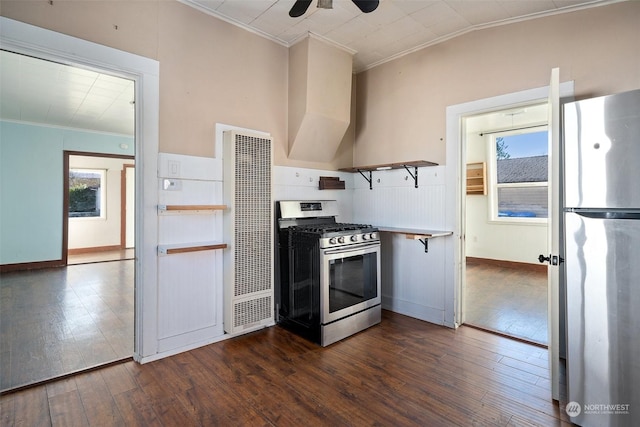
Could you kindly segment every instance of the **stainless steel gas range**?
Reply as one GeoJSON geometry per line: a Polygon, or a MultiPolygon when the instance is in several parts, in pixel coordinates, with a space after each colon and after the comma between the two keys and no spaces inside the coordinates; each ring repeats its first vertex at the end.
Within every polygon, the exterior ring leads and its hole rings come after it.
{"type": "Polygon", "coordinates": [[[277,206],[278,265],[278,289],[276,293],[277,319],[279,324],[323,346],[331,344],[381,322],[380,271],[380,242],[378,230],[370,225],[338,223],[335,218],[338,214],[337,201],[278,201],[277,206]]]}

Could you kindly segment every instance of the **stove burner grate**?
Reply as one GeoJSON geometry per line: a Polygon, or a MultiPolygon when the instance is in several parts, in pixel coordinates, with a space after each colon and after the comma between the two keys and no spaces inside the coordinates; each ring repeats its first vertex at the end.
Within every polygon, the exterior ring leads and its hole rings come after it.
{"type": "Polygon", "coordinates": [[[338,223],[333,223],[331,224],[315,224],[303,225],[295,226],[291,227],[291,231],[298,232],[302,232],[320,234],[335,233],[350,232],[362,230],[369,230],[373,228],[371,225],[360,224],[338,223]]]}

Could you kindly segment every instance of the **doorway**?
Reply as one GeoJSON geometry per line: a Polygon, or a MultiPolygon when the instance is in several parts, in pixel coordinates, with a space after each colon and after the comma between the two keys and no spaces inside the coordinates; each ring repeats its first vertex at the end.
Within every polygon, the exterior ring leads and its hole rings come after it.
{"type": "MultiPolygon", "coordinates": [[[[97,71],[2,50],[3,84],[16,89],[3,93],[2,124],[3,172],[10,174],[12,185],[3,186],[2,205],[12,206],[12,215],[3,215],[3,228],[15,231],[2,235],[2,266],[10,265],[1,279],[2,353],[0,368],[0,388],[3,392],[108,363],[131,358],[134,352],[135,307],[134,303],[135,265],[133,258],[106,263],[67,266],[68,250],[79,246],[72,241],[100,235],[117,238],[114,244],[98,243],[88,248],[119,248],[126,245],[127,230],[120,229],[121,209],[120,183],[112,180],[111,175],[119,179],[135,161],[135,92],[134,81],[97,71]],[[86,225],[106,224],[115,218],[115,229],[99,233],[92,229],[76,230],[69,247],[69,167],[83,171],[85,207],[74,210],[75,218],[86,225]],[[4,108],[5,102],[18,108],[4,108]]],[[[123,196],[131,206],[135,206],[135,197],[130,189],[129,197],[123,196]]],[[[129,240],[135,240],[135,227],[130,227],[129,240]]],[[[130,226],[135,224],[135,212],[130,212],[130,226]]],[[[135,187],[134,173],[128,172],[129,178],[135,187]]]]}
{"type": "Polygon", "coordinates": [[[65,151],[64,176],[65,182],[64,217],[67,228],[63,251],[67,253],[67,265],[134,259],[135,215],[135,161],[133,156],[123,156],[65,151]]]}
{"type": "Polygon", "coordinates": [[[548,109],[546,102],[521,105],[475,115],[464,118],[465,160],[467,167],[467,184],[465,204],[465,276],[466,324],[540,345],[547,345],[547,268],[537,261],[538,254],[547,252],[548,182],[548,140],[547,125],[548,109]]]}

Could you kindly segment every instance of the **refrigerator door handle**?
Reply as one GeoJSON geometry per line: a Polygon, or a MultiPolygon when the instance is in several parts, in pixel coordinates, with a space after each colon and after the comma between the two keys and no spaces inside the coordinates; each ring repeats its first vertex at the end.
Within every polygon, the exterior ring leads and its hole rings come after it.
{"type": "Polygon", "coordinates": [[[640,220],[640,212],[630,211],[599,211],[587,210],[569,209],[568,212],[572,212],[576,214],[587,218],[596,219],[617,219],[636,220],[640,220]]]}

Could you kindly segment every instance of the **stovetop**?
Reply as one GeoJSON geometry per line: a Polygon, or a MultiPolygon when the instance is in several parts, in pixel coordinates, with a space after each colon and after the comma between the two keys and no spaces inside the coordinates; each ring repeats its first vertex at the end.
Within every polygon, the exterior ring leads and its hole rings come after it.
{"type": "Polygon", "coordinates": [[[300,225],[291,227],[291,231],[297,231],[310,233],[314,233],[322,235],[334,234],[337,235],[347,235],[355,232],[376,231],[376,229],[370,225],[363,224],[335,223],[328,224],[314,224],[300,225]]]}
{"type": "Polygon", "coordinates": [[[277,224],[279,232],[286,233],[299,242],[302,240],[319,242],[320,248],[337,248],[343,246],[359,244],[379,244],[379,237],[377,228],[367,224],[343,223],[336,222],[337,210],[337,201],[278,201],[278,217],[277,224]]]}
{"type": "Polygon", "coordinates": [[[303,233],[317,236],[319,242],[320,248],[335,248],[344,247],[357,244],[379,244],[379,236],[377,228],[370,225],[362,224],[335,223],[323,224],[308,224],[289,227],[289,231],[293,233],[303,233]]]}

